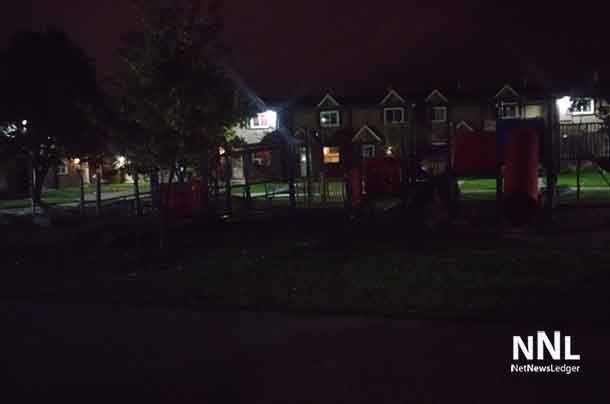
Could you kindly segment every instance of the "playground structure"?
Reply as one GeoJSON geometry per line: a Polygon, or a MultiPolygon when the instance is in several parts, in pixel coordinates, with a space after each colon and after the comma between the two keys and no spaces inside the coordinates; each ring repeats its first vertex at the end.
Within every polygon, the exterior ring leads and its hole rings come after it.
{"type": "MultiPolygon", "coordinates": [[[[578,179],[583,161],[591,161],[606,181],[605,171],[610,167],[610,145],[606,128],[599,124],[568,125],[560,123],[554,99],[548,98],[545,117],[529,119],[498,119],[495,132],[456,132],[454,123],[448,122],[448,145],[434,147],[436,167],[425,172],[421,163],[427,159],[431,149],[419,146],[413,131],[403,137],[399,156],[379,155],[364,159],[352,144],[341,149],[341,174],[332,178],[324,162],[314,169],[314,161],[323,159],[323,146],[312,130],[299,137],[281,130],[271,133],[263,143],[245,146],[220,154],[212,166],[212,177],[207,191],[211,208],[220,214],[233,215],[265,213],[271,209],[289,209],[323,207],[345,208],[349,210],[381,200],[393,200],[394,205],[409,208],[422,184],[428,184],[444,203],[447,211],[457,212],[454,205],[459,204],[459,192],[452,192],[459,179],[486,178],[496,180],[495,198],[497,218],[515,224],[524,224],[551,217],[553,209],[558,205],[557,179],[559,171],[567,161],[576,163],[578,179]]],[[[172,197],[172,210],[179,212],[191,212],[201,205],[201,201],[188,196],[189,192],[201,192],[197,184],[176,186],[176,193],[183,195],[172,197]]],[[[577,181],[577,199],[580,199],[580,182],[577,181]]]]}

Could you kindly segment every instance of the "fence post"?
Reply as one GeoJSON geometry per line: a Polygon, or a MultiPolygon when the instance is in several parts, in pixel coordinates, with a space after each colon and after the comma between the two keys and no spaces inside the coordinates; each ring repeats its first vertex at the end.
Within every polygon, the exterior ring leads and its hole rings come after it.
{"type": "Polygon", "coordinates": [[[579,158],[577,161],[577,200],[580,201],[581,197],[581,161],[579,158]]]}
{"type": "Polygon", "coordinates": [[[246,202],[246,207],[249,213],[252,206],[252,202],[250,180],[250,169],[252,161],[252,155],[250,151],[246,149],[242,156],[243,172],[245,184],[246,202]]]}
{"type": "Polygon", "coordinates": [[[80,191],[79,200],[79,206],[80,214],[84,216],[85,212],[85,200],[84,183],[84,179],[83,172],[81,168],[77,168],[77,172],[79,176],[79,193],[80,191]]]}
{"type": "Polygon", "coordinates": [[[225,166],[226,170],[225,175],[225,184],[226,200],[225,215],[231,215],[232,213],[232,166],[231,159],[228,153],[225,153],[225,162],[226,162],[225,166]]]}
{"type": "Polygon", "coordinates": [[[99,217],[102,213],[102,194],[101,196],[102,190],[102,186],[101,188],[102,180],[102,166],[101,162],[97,162],[96,171],[96,212],[99,217]]]}
{"type": "Polygon", "coordinates": [[[312,202],[312,197],[311,190],[312,192],[311,173],[311,154],[310,137],[310,133],[308,129],[305,134],[306,140],[306,190],[307,208],[311,208],[312,202]]]}
{"type": "Polygon", "coordinates": [[[136,215],[139,217],[143,216],[142,215],[142,207],[140,195],[139,178],[139,174],[137,170],[135,170],[133,176],[135,197],[136,211],[136,215]]]}

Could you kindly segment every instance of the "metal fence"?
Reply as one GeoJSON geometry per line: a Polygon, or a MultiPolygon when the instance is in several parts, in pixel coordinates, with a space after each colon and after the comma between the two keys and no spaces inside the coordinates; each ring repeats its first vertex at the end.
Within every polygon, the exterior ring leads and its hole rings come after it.
{"type": "Polygon", "coordinates": [[[560,125],[560,133],[561,137],[560,150],[560,156],[561,160],[594,160],[605,157],[610,157],[610,143],[607,130],[602,124],[596,123],[588,123],[586,124],[566,124],[560,125]]]}

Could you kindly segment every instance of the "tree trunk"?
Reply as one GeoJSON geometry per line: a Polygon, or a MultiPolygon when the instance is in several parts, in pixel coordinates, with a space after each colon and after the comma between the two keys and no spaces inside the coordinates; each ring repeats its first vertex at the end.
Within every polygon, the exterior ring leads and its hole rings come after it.
{"type": "Polygon", "coordinates": [[[153,211],[160,212],[161,204],[159,188],[159,171],[155,169],[150,171],[150,188],[153,211]]]}
{"type": "Polygon", "coordinates": [[[36,162],[32,161],[31,178],[31,192],[32,212],[33,216],[37,214],[38,207],[43,207],[42,196],[44,181],[48,172],[48,165],[43,165],[38,168],[36,162]]]}
{"type": "Polygon", "coordinates": [[[78,168],[77,172],[79,176],[79,191],[80,195],[79,202],[79,208],[80,212],[84,217],[85,211],[85,194],[84,177],[82,169],[78,168]]]}
{"type": "Polygon", "coordinates": [[[220,173],[220,166],[221,162],[219,153],[216,149],[214,152],[214,159],[213,159],[215,167],[214,186],[214,206],[215,212],[218,210],[220,202],[220,177],[219,179],[220,173]]]}
{"type": "Polygon", "coordinates": [[[226,200],[225,215],[232,215],[233,208],[232,203],[232,164],[230,156],[227,154],[225,154],[225,163],[226,161],[225,168],[225,186],[226,200]]]}
{"type": "Polygon", "coordinates": [[[30,177],[30,186],[31,206],[31,210],[32,216],[36,216],[37,206],[37,201],[36,193],[37,183],[36,170],[33,162],[31,162],[30,177]]]}
{"type": "Polygon", "coordinates": [[[140,195],[139,178],[139,174],[137,170],[135,170],[133,175],[134,187],[134,193],[136,208],[136,215],[139,217],[143,216],[142,215],[142,207],[140,195]]]}
{"type": "Polygon", "coordinates": [[[165,199],[163,203],[162,211],[160,217],[160,249],[165,250],[169,247],[168,233],[170,214],[170,207],[171,197],[173,178],[175,174],[175,164],[172,164],[170,170],[169,176],[165,193],[165,199]]]}
{"type": "Polygon", "coordinates": [[[209,151],[205,146],[201,153],[200,160],[200,205],[201,213],[203,214],[207,213],[209,204],[209,194],[208,187],[209,189],[210,167],[209,151]]]}
{"type": "Polygon", "coordinates": [[[99,161],[96,165],[96,212],[98,216],[101,216],[102,212],[102,165],[99,161]]]}

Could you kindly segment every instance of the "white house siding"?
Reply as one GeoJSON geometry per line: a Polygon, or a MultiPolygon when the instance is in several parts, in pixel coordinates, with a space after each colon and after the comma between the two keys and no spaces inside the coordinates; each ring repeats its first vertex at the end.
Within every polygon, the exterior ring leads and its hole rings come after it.
{"type": "Polygon", "coordinates": [[[255,144],[260,143],[263,138],[274,130],[273,128],[265,129],[251,129],[243,127],[234,128],[236,135],[242,139],[248,144],[255,144]]]}

